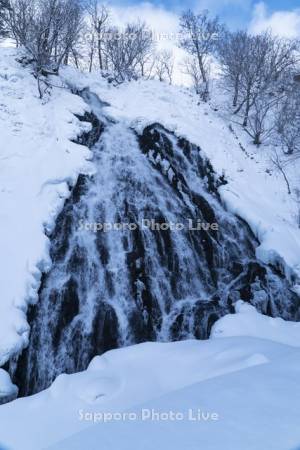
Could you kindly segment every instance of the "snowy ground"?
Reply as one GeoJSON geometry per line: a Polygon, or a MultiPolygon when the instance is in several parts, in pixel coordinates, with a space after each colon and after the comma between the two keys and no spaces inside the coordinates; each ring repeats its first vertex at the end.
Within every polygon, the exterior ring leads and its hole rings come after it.
{"type": "Polygon", "coordinates": [[[194,417],[199,408],[204,413],[199,421],[189,420],[163,421],[147,420],[136,422],[114,422],[104,425],[100,424],[49,447],[49,450],[81,450],[85,448],[92,450],[98,450],[100,441],[102,449],[121,450],[180,450],[184,449],[195,450],[203,449],[208,450],[299,450],[300,442],[299,421],[300,417],[299,406],[299,352],[272,364],[258,366],[254,368],[205,381],[171,393],[157,400],[143,404],[136,411],[152,409],[156,412],[183,412],[187,418],[189,409],[194,417]],[[202,417],[218,413],[218,420],[206,420],[202,417]]]}
{"type": "Polygon", "coordinates": [[[108,352],[92,361],[87,371],[72,375],[60,375],[48,390],[34,396],[18,400],[0,407],[0,448],[16,450],[38,450],[46,448],[54,450],[98,449],[109,450],[154,450],[210,449],[241,450],[295,450],[300,448],[300,392],[299,388],[300,370],[300,329],[296,333],[294,324],[265,317],[241,303],[233,325],[230,314],[216,323],[212,339],[205,341],[192,340],[172,343],[147,343],[108,352]],[[251,330],[252,337],[239,336],[239,330],[251,330]],[[254,328],[260,337],[263,321],[266,325],[263,338],[255,336],[254,328]],[[290,345],[280,343],[284,335],[289,338],[290,345]]]}

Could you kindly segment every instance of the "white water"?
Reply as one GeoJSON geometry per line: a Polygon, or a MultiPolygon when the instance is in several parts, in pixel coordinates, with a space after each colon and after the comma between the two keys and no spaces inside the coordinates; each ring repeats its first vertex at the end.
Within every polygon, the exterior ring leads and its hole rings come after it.
{"type": "Polygon", "coordinates": [[[51,240],[52,270],[43,278],[38,305],[32,311],[30,345],[16,364],[11,364],[11,372],[23,395],[45,389],[59,373],[79,371],[86,368],[93,356],[112,348],[146,340],[168,340],[207,337],[211,326],[216,319],[231,310],[232,303],[241,298],[251,301],[261,310],[274,314],[291,313],[288,306],[293,295],[288,290],[288,283],[255,260],[255,240],[247,225],[225,210],[221,204],[217,192],[218,179],[199,148],[177,138],[158,125],[151,127],[140,137],[122,123],[112,123],[103,117],[99,100],[86,92],[85,97],[106,127],[94,149],[95,176],[89,178],[81,176],[57,221],[51,240]],[[143,219],[153,219],[159,222],[185,224],[183,231],[155,231],[141,226],[143,219]],[[135,231],[124,226],[122,230],[96,233],[84,228],[95,223],[139,224],[135,231]],[[218,223],[219,231],[192,231],[188,229],[187,220],[218,223]]]}

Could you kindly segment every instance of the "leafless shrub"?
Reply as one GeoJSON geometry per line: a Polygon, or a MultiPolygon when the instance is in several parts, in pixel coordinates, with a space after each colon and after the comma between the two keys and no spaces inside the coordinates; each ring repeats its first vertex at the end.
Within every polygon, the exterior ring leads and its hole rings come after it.
{"type": "Polygon", "coordinates": [[[243,72],[244,58],[247,53],[247,49],[249,37],[246,31],[240,31],[234,32],[224,31],[221,38],[218,41],[218,54],[226,84],[230,91],[233,93],[232,98],[232,106],[236,108],[239,99],[243,72]]]}
{"type": "Polygon", "coordinates": [[[145,63],[149,58],[153,50],[153,42],[151,32],[144,23],[138,22],[137,23],[127,24],[126,28],[122,31],[115,27],[109,28],[107,35],[105,47],[105,53],[108,63],[108,67],[114,74],[115,81],[119,83],[129,80],[136,79],[140,76],[144,75],[143,70],[145,67],[145,63]]]}
{"type": "Polygon", "coordinates": [[[6,37],[8,32],[7,27],[6,19],[6,15],[8,11],[9,5],[9,1],[7,0],[0,0],[0,39],[6,37]]]}
{"type": "Polygon", "coordinates": [[[93,66],[95,57],[97,57],[98,66],[100,70],[108,70],[106,57],[105,56],[106,34],[110,20],[110,12],[108,8],[97,0],[89,0],[86,8],[88,15],[88,28],[90,32],[89,41],[89,71],[91,71],[93,66]]]}
{"type": "Polygon", "coordinates": [[[82,11],[79,0],[9,0],[9,7],[7,15],[7,23],[11,36],[15,39],[18,46],[24,46],[35,62],[35,70],[37,74],[49,72],[57,73],[62,62],[67,62],[72,52],[75,43],[78,38],[81,24],[82,11]]]}
{"type": "Polygon", "coordinates": [[[287,186],[288,194],[291,194],[291,188],[289,180],[286,171],[287,166],[289,165],[290,161],[285,158],[284,155],[280,154],[277,148],[275,146],[273,149],[273,153],[271,157],[271,161],[275,169],[280,173],[281,173],[287,186]]]}
{"type": "Polygon", "coordinates": [[[166,50],[162,50],[155,55],[155,73],[159,81],[166,81],[170,84],[172,84],[174,68],[174,59],[173,52],[171,51],[166,50]]]}
{"type": "Polygon", "coordinates": [[[300,89],[298,86],[294,86],[294,88],[286,97],[282,103],[281,107],[278,112],[276,117],[275,124],[278,137],[283,149],[287,154],[296,156],[299,155],[300,157],[300,89]]]}
{"type": "Polygon", "coordinates": [[[199,14],[195,14],[190,9],[182,14],[180,21],[180,31],[181,35],[179,45],[191,56],[186,61],[186,73],[190,74],[195,84],[196,90],[200,92],[203,100],[207,102],[209,95],[209,85],[210,63],[211,56],[215,49],[217,40],[222,28],[217,17],[211,19],[207,10],[199,14]]]}
{"type": "Polygon", "coordinates": [[[218,51],[223,70],[224,80],[232,94],[234,110],[234,114],[241,117],[241,124],[252,138],[254,143],[258,145],[271,134],[274,127],[273,117],[281,101],[285,97],[286,89],[286,80],[294,68],[297,60],[295,51],[297,47],[296,42],[272,36],[269,31],[253,36],[244,31],[232,33],[226,31],[218,43],[218,51]]]}

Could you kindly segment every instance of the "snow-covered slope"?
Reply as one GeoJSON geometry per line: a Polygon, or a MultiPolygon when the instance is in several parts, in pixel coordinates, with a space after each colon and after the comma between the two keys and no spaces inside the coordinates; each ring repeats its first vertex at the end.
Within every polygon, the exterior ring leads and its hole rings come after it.
{"type": "MultiPolygon", "coordinates": [[[[67,89],[53,88],[51,97],[41,101],[38,97],[37,83],[28,68],[24,68],[15,60],[20,53],[13,49],[0,48],[0,230],[0,366],[4,364],[11,354],[23,348],[27,343],[29,328],[26,319],[27,302],[34,302],[42,271],[49,265],[48,256],[48,239],[45,234],[45,229],[50,229],[56,216],[69,192],[68,185],[74,184],[80,172],[85,172],[90,168],[87,161],[90,157],[90,151],[85,147],[72,143],[69,139],[75,139],[83,130],[87,130],[90,124],[80,122],[73,113],[83,114],[87,107],[80,97],[71,94],[67,89]]],[[[57,79],[56,84],[63,84],[57,79]]]]}
{"type": "Polygon", "coordinates": [[[241,313],[236,314],[234,327],[229,315],[218,321],[212,334],[220,338],[206,341],[191,340],[172,343],[148,343],[111,351],[93,360],[87,371],[72,375],[60,375],[48,390],[34,396],[21,399],[0,407],[0,444],[16,450],[36,450],[49,447],[57,450],[98,449],[100,441],[103,449],[139,449],[178,450],[183,448],[196,449],[202,446],[206,449],[251,450],[293,450],[300,446],[299,410],[300,342],[296,337],[293,323],[276,323],[277,335],[270,325],[265,327],[262,340],[260,323],[269,321],[267,317],[247,309],[246,305],[240,304],[241,313]],[[254,326],[249,333],[254,337],[243,336],[254,322],[258,324],[256,333],[254,326]],[[157,419],[157,413],[167,413],[167,419],[157,419]],[[281,344],[283,332],[289,345],[281,344]],[[170,412],[178,414],[177,418],[170,419],[170,412]],[[235,337],[221,337],[229,334],[231,329],[235,337]],[[14,433],[15,423],[18,423],[18,433],[14,433]]]}

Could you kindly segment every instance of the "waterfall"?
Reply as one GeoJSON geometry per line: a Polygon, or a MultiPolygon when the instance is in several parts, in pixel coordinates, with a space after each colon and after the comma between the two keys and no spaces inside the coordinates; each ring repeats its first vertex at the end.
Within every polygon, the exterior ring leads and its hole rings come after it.
{"type": "Polygon", "coordinates": [[[20,387],[20,395],[28,395],[47,388],[59,373],[71,373],[85,369],[94,356],[110,349],[148,340],[170,341],[195,337],[201,339],[208,337],[212,324],[220,317],[232,310],[232,304],[239,299],[251,302],[263,313],[299,320],[299,300],[282,274],[256,260],[255,252],[258,243],[247,224],[223,207],[217,188],[226,182],[222,177],[218,177],[200,148],[175,135],[159,124],[150,125],[139,135],[121,122],[112,122],[104,117],[101,103],[95,95],[85,91],[84,97],[90,104],[102,125],[100,138],[93,147],[95,172],[92,176],[79,175],[78,181],[58,218],[50,237],[52,269],[43,276],[37,305],[31,308],[29,315],[31,330],[29,345],[18,358],[11,362],[9,370],[14,381],[20,387]]]}

